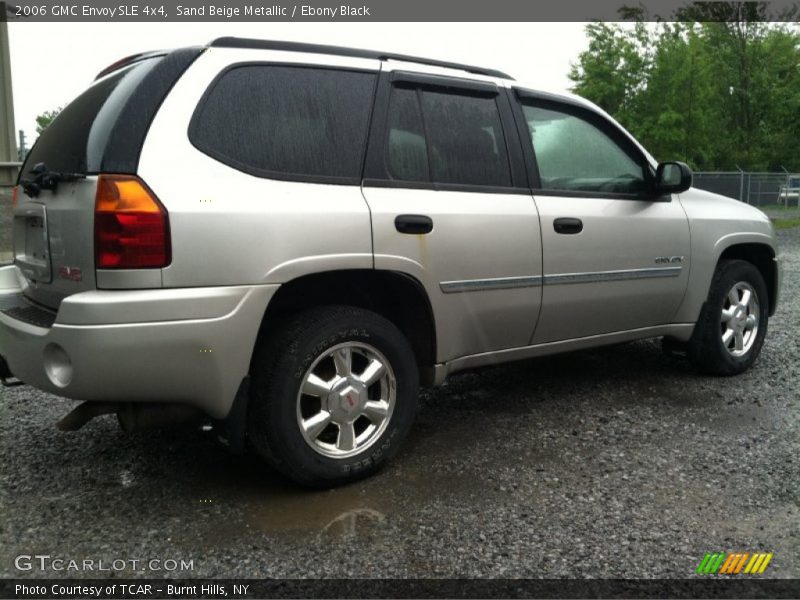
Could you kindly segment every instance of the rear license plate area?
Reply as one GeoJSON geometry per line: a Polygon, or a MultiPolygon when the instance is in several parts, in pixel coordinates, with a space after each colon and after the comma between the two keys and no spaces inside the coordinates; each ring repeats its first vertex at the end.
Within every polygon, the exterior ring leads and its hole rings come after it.
{"type": "Polygon", "coordinates": [[[51,275],[46,210],[43,205],[29,205],[16,209],[14,217],[14,253],[15,263],[29,280],[44,283],[50,283],[51,275]]]}

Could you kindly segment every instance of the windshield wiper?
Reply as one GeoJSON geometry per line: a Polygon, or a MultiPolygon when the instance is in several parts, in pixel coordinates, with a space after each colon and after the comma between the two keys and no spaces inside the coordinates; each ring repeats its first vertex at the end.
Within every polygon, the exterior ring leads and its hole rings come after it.
{"type": "Polygon", "coordinates": [[[34,176],[32,179],[21,179],[20,182],[24,191],[29,197],[33,198],[37,197],[42,190],[49,190],[56,192],[58,183],[74,181],[85,178],[86,174],[74,173],[68,173],[52,171],[48,169],[44,162],[37,163],[29,172],[34,176]]]}

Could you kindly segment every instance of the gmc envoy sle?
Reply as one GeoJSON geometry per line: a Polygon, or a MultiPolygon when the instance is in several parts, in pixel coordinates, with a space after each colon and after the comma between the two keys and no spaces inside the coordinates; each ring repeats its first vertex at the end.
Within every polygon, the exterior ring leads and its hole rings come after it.
{"type": "Polygon", "coordinates": [[[419,385],[440,385],[450,373],[475,367],[644,338],[663,337],[666,351],[684,356],[706,374],[735,375],[750,367],[759,354],[781,287],[775,235],[767,216],[746,204],[691,188],[692,172],[682,162],[659,163],[611,117],[585,99],[530,90],[499,71],[392,54],[295,43],[223,38],[207,46],[130,56],[106,69],[42,134],[22,167],[13,216],[14,265],[0,269],[0,372],[5,383],[23,382],[55,394],[85,401],[60,422],[61,429],[76,429],[97,414],[116,413],[126,429],[198,415],[213,420],[221,437],[238,450],[247,446],[296,482],[327,487],[372,473],[397,451],[415,416],[419,385]]]}

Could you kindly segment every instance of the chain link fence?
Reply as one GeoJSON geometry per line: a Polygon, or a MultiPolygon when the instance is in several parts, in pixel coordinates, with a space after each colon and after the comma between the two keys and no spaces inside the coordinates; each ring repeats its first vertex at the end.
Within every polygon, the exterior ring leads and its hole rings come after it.
{"type": "Polygon", "coordinates": [[[694,187],[730,197],[758,207],[798,206],[798,194],[790,190],[789,194],[782,193],[786,189],[790,179],[797,178],[786,172],[757,172],[734,171],[730,172],[694,172],[693,185],[694,187]]]}

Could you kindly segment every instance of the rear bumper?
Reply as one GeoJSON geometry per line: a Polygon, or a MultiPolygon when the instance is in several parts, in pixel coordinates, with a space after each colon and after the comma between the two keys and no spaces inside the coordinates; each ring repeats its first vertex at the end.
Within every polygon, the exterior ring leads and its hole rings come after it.
{"type": "MultiPolygon", "coordinates": [[[[0,352],[15,376],[28,384],[60,396],[83,400],[184,403],[201,409],[214,418],[224,418],[229,411],[240,383],[247,374],[258,331],[264,312],[278,285],[119,291],[92,291],[75,294],[64,299],[51,327],[44,327],[20,320],[0,311],[0,352]]],[[[0,305],[8,305],[21,298],[22,292],[15,266],[0,268],[0,305]]]]}

